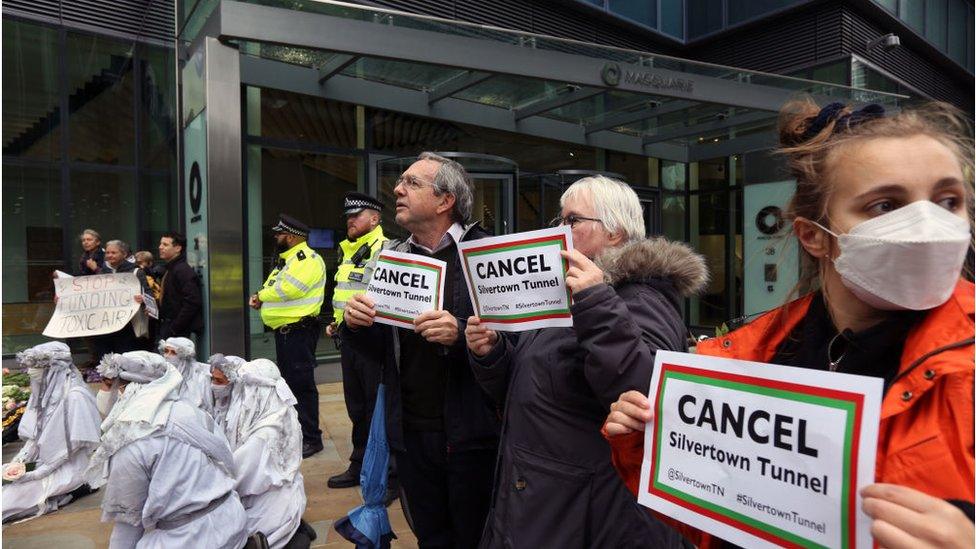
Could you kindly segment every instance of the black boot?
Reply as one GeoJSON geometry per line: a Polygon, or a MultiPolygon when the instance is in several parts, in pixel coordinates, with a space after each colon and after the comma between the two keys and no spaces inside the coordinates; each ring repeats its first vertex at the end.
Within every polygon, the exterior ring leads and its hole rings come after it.
{"type": "Polygon", "coordinates": [[[328,479],[327,484],[329,488],[348,488],[356,486],[360,484],[360,471],[354,470],[351,466],[347,470],[339,474],[333,476],[328,479]]]}

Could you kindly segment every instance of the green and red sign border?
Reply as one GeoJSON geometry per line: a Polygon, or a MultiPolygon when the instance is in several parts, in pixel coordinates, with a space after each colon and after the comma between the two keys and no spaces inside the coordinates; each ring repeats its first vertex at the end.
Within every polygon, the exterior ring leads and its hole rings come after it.
{"type": "MultiPolygon", "coordinates": [[[[464,262],[467,280],[475,306],[475,311],[480,313],[481,308],[476,287],[471,274],[472,269],[468,257],[511,250],[529,248],[538,248],[549,245],[554,242],[559,244],[561,250],[568,250],[568,242],[565,234],[554,235],[524,239],[469,248],[460,251],[464,262]]],[[[566,308],[510,315],[503,315],[481,314],[480,318],[485,321],[506,324],[520,323],[557,318],[571,318],[571,313],[568,306],[566,308]]],[[[561,258],[560,263],[565,278],[568,267],[568,261],[561,258]]],[[[571,303],[571,292],[566,288],[567,303],[571,303]]]]}
{"type": "MultiPolygon", "coordinates": [[[[440,303],[443,291],[442,283],[443,281],[443,268],[434,264],[419,260],[409,259],[387,255],[381,252],[377,259],[377,263],[383,262],[396,264],[404,266],[434,271],[436,273],[435,284],[438,289],[435,299],[434,310],[440,309],[440,303]]],[[[414,322],[414,318],[383,312],[376,310],[376,316],[384,319],[410,323],[414,322]]]]}
{"type": "Polygon", "coordinates": [[[662,397],[668,378],[678,379],[784,399],[805,402],[845,410],[847,414],[847,424],[845,428],[844,457],[841,503],[841,548],[856,547],[856,517],[857,469],[864,402],[864,394],[769,379],[666,363],[662,363],[660,376],[653,403],[655,414],[648,492],[661,499],[781,546],[801,548],[824,546],[789,532],[658,482],[662,430],[663,402],[662,397]]]}

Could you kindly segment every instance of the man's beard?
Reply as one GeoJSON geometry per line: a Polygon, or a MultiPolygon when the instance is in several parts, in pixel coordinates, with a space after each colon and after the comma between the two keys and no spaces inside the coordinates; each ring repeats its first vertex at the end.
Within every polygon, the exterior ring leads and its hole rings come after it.
{"type": "Polygon", "coordinates": [[[275,240],[274,247],[275,251],[279,253],[283,253],[289,249],[288,245],[286,241],[281,241],[275,240]]]}

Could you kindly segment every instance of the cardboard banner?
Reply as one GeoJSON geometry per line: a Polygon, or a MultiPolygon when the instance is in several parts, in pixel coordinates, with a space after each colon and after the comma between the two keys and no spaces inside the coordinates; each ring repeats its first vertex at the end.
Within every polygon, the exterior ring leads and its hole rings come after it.
{"type": "Polygon", "coordinates": [[[745,547],[802,547],[871,548],[870,519],[861,510],[860,488],[873,483],[883,380],[877,378],[671,352],[658,351],[649,396],[655,416],[646,430],[639,499],[640,503],[680,521],[745,547]]]}
{"type": "Polygon", "coordinates": [[[567,225],[553,228],[458,243],[458,249],[468,288],[476,314],[488,328],[504,331],[522,331],[550,327],[572,327],[572,317],[570,311],[571,295],[564,281],[568,263],[560,256],[560,251],[573,249],[571,230],[567,225]]]}
{"type": "Polygon", "coordinates": [[[55,289],[58,300],[54,311],[43,333],[46,337],[57,338],[67,338],[100,335],[116,332],[125,327],[139,309],[140,304],[134,300],[134,296],[141,295],[142,289],[135,272],[106,274],[54,279],[55,289]]]}
{"type": "Polygon", "coordinates": [[[376,313],[375,322],[412,329],[414,319],[422,313],[443,308],[444,275],[446,268],[446,262],[421,255],[384,250],[378,256],[375,267],[365,293],[374,300],[376,313]]]}

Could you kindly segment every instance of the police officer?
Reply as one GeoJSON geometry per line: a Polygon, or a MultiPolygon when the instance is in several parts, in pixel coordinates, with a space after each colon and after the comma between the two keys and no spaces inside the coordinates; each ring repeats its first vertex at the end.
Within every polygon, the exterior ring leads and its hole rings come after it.
{"type": "Polygon", "coordinates": [[[259,291],[250,298],[249,306],[261,312],[262,322],[274,330],[277,362],[282,374],[297,400],[296,407],[303,434],[303,457],[307,458],[323,449],[321,434],[318,424],[319,396],[314,380],[315,351],[321,327],[318,317],[324,298],[326,270],[323,259],[309,247],[306,241],[310,230],[305,224],[289,216],[282,214],[277,225],[272,228],[279,257],[277,264],[259,291]]]}
{"type": "MultiPolygon", "coordinates": [[[[380,224],[383,205],[377,199],[362,193],[350,192],[345,195],[344,206],[348,238],[340,243],[339,265],[335,278],[336,283],[332,301],[335,321],[327,328],[327,335],[338,337],[338,325],[342,322],[345,303],[352,295],[364,292],[371,275],[367,270],[367,263],[378,255],[386,239],[380,224]]],[[[333,488],[346,488],[358,485],[380,375],[379,368],[371,367],[348,345],[340,345],[344,396],[348,414],[352,423],[352,439],[353,449],[347,470],[328,479],[328,487],[333,488]]]]}

